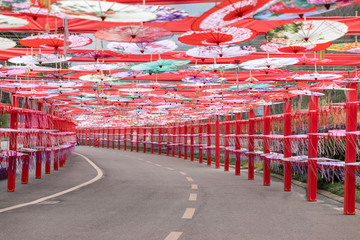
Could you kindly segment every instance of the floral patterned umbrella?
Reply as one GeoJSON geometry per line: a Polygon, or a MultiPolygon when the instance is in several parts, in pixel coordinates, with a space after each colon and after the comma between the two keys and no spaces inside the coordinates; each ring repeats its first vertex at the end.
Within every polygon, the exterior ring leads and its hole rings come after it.
{"type": "Polygon", "coordinates": [[[299,62],[300,61],[296,58],[264,58],[262,59],[257,59],[244,62],[239,65],[240,67],[248,70],[257,69],[265,69],[278,68],[283,67],[289,65],[293,65],[299,62]]]}
{"type": "Polygon", "coordinates": [[[315,72],[316,73],[306,74],[297,74],[293,76],[291,76],[291,79],[298,80],[308,80],[312,81],[327,80],[332,80],[342,78],[343,76],[339,74],[323,74],[315,72]]]}
{"type": "Polygon", "coordinates": [[[106,46],[112,51],[128,54],[137,55],[145,55],[160,54],[171,51],[176,50],[177,46],[175,42],[171,40],[161,40],[163,41],[147,42],[131,43],[111,42],[106,46]]]}
{"type": "Polygon", "coordinates": [[[191,45],[214,46],[225,45],[229,45],[242,42],[248,41],[256,36],[256,32],[252,30],[247,28],[228,27],[225,27],[214,30],[198,31],[190,31],[183,34],[178,38],[179,41],[186,44],[191,45]]]}
{"type": "Polygon", "coordinates": [[[265,9],[278,0],[226,0],[219,4],[214,7],[195,20],[192,25],[192,29],[197,30],[201,30],[214,29],[226,26],[236,22],[244,18],[250,17],[256,13],[265,9]]]}
{"type": "Polygon", "coordinates": [[[330,11],[331,10],[321,9],[308,12],[300,13],[274,13],[268,9],[263,11],[262,11],[254,15],[253,18],[257,20],[271,20],[269,21],[283,20],[292,19],[309,17],[311,16],[320,14],[325,13],[330,11]]]}
{"type": "Polygon", "coordinates": [[[29,7],[29,8],[17,10],[16,12],[24,15],[32,17],[35,22],[39,17],[43,17],[50,16],[56,17],[64,19],[70,19],[74,18],[70,16],[62,13],[57,12],[53,10],[50,10],[47,8],[42,7],[33,5],[34,6],[29,7]]]}
{"type": "Polygon", "coordinates": [[[24,26],[28,24],[28,21],[24,19],[10,16],[2,15],[0,13],[0,28],[15,28],[24,26]]]}
{"type": "Polygon", "coordinates": [[[193,57],[202,58],[230,58],[242,56],[245,56],[253,53],[256,52],[256,48],[249,46],[206,46],[202,47],[199,47],[190,49],[186,51],[186,54],[193,57]]]}
{"type": "Polygon", "coordinates": [[[270,42],[266,42],[259,46],[264,51],[274,54],[282,54],[285,52],[292,53],[296,53],[313,52],[323,50],[327,48],[331,45],[331,42],[328,42],[320,44],[302,45],[286,45],[278,44],[270,42]]]}
{"type": "Polygon", "coordinates": [[[104,59],[118,57],[119,57],[123,56],[115,53],[111,54],[107,52],[96,50],[95,51],[91,51],[82,53],[72,53],[68,54],[72,57],[83,58],[92,58],[96,61],[99,59],[104,59]]]}
{"type": "Polygon", "coordinates": [[[0,71],[0,76],[1,78],[13,76],[18,75],[24,74],[25,72],[25,70],[21,70],[15,69],[17,70],[6,70],[0,71]]]}
{"type": "Polygon", "coordinates": [[[65,41],[64,36],[65,38],[64,34],[44,34],[40,35],[30,36],[19,40],[19,44],[20,44],[24,46],[36,48],[53,48],[57,50],[64,47],[66,41],[67,48],[73,48],[86,46],[92,43],[92,41],[90,38],[80,35],[70,35],[65,41]]]}
{"type": "Polygon", "coordinates": [[[11,69],[20,69],[27,71],[25,72],[40,71],[56,71],[59,69],[48,67],[38,66],[33,64],[30,64],[26,65],[14,65],[6,66],[6,68],[11,69]]]}
{"type": "Polygon", "coordinates": [[[160,70],[164,68],[164,69],[168,69],[175,68],[175,67],[187,64],[191,61],[189,60],[172,60],[174,59],[165,60],[159,59],[159,60],[152,62],[148,62],[136,65],[131,67],[131,70],[138,71],[144,71],[155,70],[159,69],[160,70]]]}
{"type": "Polygon", "coordinates": [[[226,70],[238,68],[236,64],[205,64],[203,65],[194,65],[189,68],[191,69],[201,71],[215,71],[226,70]]]}
{"type": "Polygon", "coordinates": [[[80,71],[104,71],[115,70],[119,70],[129,65],[126,63],[107,64],[97,63],[92,63],[90,64],[86,64],[74,66],[70,68],[71,70],[80,71]]]}
{"type": "Polygon", "coordinates": [[[119,78],[114,77],[110,76],[106,76],[102,74],[87,74],[89,75],[84,75],[79,77],[80,80],[90,82],[97,82],[114,81],[119,80],[119,78]]]}
{"type": "Polygon", "coordinates": [[[218,83],[223,82],[228,80],[226,78],[216,77],[209,78],[195,77],[190,77],[182,79],[183,82],[192,83],[205,83],[203,84],[210,83],[218,83]]]}
{"type": "Polygon", "coordinates": [[[360,53],[360,43],[356,42],[351,42],[353,43],[344,43],[334,44],[330,46],[327,50],[336,51],[344,52],[355,53],[360,53]]]}
{"type": "Polygon", "coordinates": [[[63,56],[65,55],[51,54],[40,54],[36,55],[27,55],[10,58],[8,61],[12,63],[19,64],[39,64],[54,63],[67,61],[71,59],[71,57],[63,56]]]}
{"type": "Polygon", "coordinates": [[[139,25],[134,25],[130,26],[120,26],[112,28],[104,29],[98,31],[93,35],[96,37],[103,40],[115,42],[128,42],[132,43],[145,42],[152,42],[162,40],[169,38],[173,36],[172,32],[162,28],[154,27],[139,25]]]}
{"type": "Polygon", "coordinates": [[[13,40],[5,38],[0,37],[0,50],[2,50],[15,47],[16,46],[16,42],[13,41],[13,40]]]}
{"type": "Polygon", "coordinates": [[[133,78],[145,76],[149,75],[150,74],[139,71],[128,71],[126,72],[119,72],[111,75],[112,77],[119,78],[126,78],[133,77],[133,78]]]}
{"type": "Polygon", "coordinates": [[[23,9],[29,8],[31,5],[31,1],[29,0],[2,0],[4,1],[0,1],[0,11],[3,12],[10,12],[23,9]]]}
{"type": "Polygon", "coordinates": [[[79,18],[82,18],[92,20],[97,20],[115,22],[144,22],[156,19],[157,15],[143,8],[140,8],[134,5],[131,5],[114,2],[91,0],[60,0],[51,5],[54,11],[61,12],[65,14],[79,18]]]}
{"type": "Polygon", "coordinates": [[[178,9],[165,6],[155,5],[136,5],[137,7],[145,9],[151,12],[156,14],[157,16],[154,20],[148,21],[151,22],[164,22],[180,20],[185,18],[189,16],[187,12],[178,9]]]}
{"type": "Polygon", "coordinates": [[[347,33],[348,29],[347,25],[343,23],[332,21],[310,20],[312,21],[307,21],[295,22],[283,25],[274,29],[270,30],[265,36],[267,40],[276,43],[286,45],[309,45],[323,43],[332,41],[337,39],[341,37],[347,33]]]}

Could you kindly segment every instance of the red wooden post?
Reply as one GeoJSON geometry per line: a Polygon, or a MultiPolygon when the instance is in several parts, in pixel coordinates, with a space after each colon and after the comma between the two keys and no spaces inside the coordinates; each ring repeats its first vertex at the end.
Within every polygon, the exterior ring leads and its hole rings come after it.
{"type": "Polygon", "coordinates": [[[112,131],[112,149],[115,149],[115,129],[113,126],[112,131]]]}
{"type": "Polygon", "coordinates": [[[211,127],[210,123],[211,119],[209,118],[208,117],[206,125],[207,127],[207,165],[210,166],[211,164],[211,147],[210,149],[211,145],[211,127]]]}
{"type": "Polygon", "coordinates": [[[347,164],[351,163],[356,162],[356,150],[357,146],[356,141],[356,135],[350,133],[357,130],[357,103],[358,85],[355,81],[354,83],[348,83],[347,88],[355,89],[346,91],[346,130],[345,163],[345,170],[344,193],[344,214],[349,215],[355,215],[355,196],[356,176],[355,167],[347,164]]]}
{"type": "Polygon", "coordinates": [[[134,147],[133,144],[134,136],[133,138],[134,133],[134,129],[132,125],[130,128],[130,147],[132,152],[134,147]]]}
{"type": "MultiPolygon", "coordinates": [[[[263,144],[263,152],[266,154],[270,153],[270,141],[269,137],[270,133],[270,105],[264,105],[264,116],[263,120],[264,128],[263,133],[264,137],[263,144]]],[[[270,176],[270,159],[265,156],[263,159],[263,185],[266,186],[270,186],[271,179],[270,176]]]]}
{"type": "Polygon", "coordinates": [[[160,125],[158,128],[158,154],[161,155],[162,147],[162,128],[160,125]]]}
{"type": "Polygon", "coordinates": [[[220,130],[219,115],[216,115],[215,130],[215,168],[220,168],[220,130]]]}
{"type": "Polygon", "coordinates": [[[199,120],[198,125],[198,131],[199,135],[198,136],[198,141],[199,149],[198,147],[199,157],[199,163],[203,163],[203,156],[202,143],[202,139],[203,125],[201,120],[199,120]]]}
{"type": "Polygon", "coordinates": [[[173,125],[172,130],[173,137],[172,135],[172,141],[173,145],[172,146],[172,156],[175,157],[176,143],[176,124],[174,121],[173,125]]]}
{"type": "Polygon", "coordinates": [[[146,153],[146,142],[147,136],[146,135],[147,127],[145,127],[147,126],[143,127],[143,152],[146,153]]]}
{"type": "Polygon", "coordinates": [[[229,148],[229,136],[228,136],[230,133],[230,115],[227,115],[225,118],[225,126],[224,143],[224,148],[225,146],[224,153],[224,171],[229,171],[229,152],[227,148],[228,146],[229,148]]]}
{"type": "Polygon", "coordinates": [[[181,144],[182,146],[181,142],[182,138],[181,140],[181,125],[182,124],[178,123],[178,157],[180,158],[182,157],[181,144]]]}
{"type": "Polygon", "coordinates": [[[191,133],[190,138],[190,160],[193,161],[194,161],[194,132],[195,134],[194,129],[194,121],[191,121],[190,132],[191,133]]]}
{"type": "Polygon", "coordinates": [[[122,149],[121,148],[121,128],[116,129],[118,130],[118,136],[117,134],[118,140],[118,142],[117,140],[118,144],[118,150],[122,149]]]}
{"type": "MultiPolygon", "coordinates": [[[[284,102],[284,159],[292,157],[291,156],[291,142],[289,137],[291,134],[291,100],[290,98],[286,98],[284,102]]],[[[291,191],[291,162],[289,161],[284,161],[284,191],[291,191]]]]}
{"type": "Polygon", "coordinates": [[[137,126],[136,131],[136,152],[139,152],[139,140],[140,128],[141,127],[137,126]]]}
{"type": "Polygon", "coordinates": [[[124,127],[124,149],[126,152],[127,148],[127,129],[128,128],[124,127]]]}
{"type": "Polygon", "coordinates": [[[85,146],[88,146],[88,133],[89,129],[87,127],[85,130],[85,146]]]}
{"type": "Polygon", "coordinates": [[[108,127],[107,130],[107,147],[109,150],[110,146],[110,127],[108,127]]]}
{"type": "MultiPolygon", "coordinates": [[[[21,183],[23,184],[27,184],[29,179],[29,165],[30,157],[32,153],[30,152],[28,152],[28,153],[24,155],[23,160],[22,170],[21,183]]],[[[30,142],[31,138],[31,134],[34,134],[32,133],[26,132],[25,135],[26,140],[26,144],[23,146],[26,148],[30,148],[31,143],[30,142]]],[[[25,121],[25,128],[29,129],[30,127],[31,129],[31,121],[30,114],[26,114],[25,121]]],[[[26,105],[27,109],[32,109],[32,101],[30,100],[28,100],[26,105]]]]}
{"type": "Polygon", "coordinates": [[[249,127],[249,142],[248,146],[249,150],[248,161],[248,180],[254,180],[254,139],[254,128],[255,122],[254,109],[250,109],[249,112],[249,121],[248,119],[249,127]]]}
{"type": "MultiPolygon", "coordinates": [[[[13,192],[15,191],[16,173],[16,153],[15,156],[10,156],[9,158],[8,171],[8,180],[7,191],[9,192],[13,192]]],[[[18,110],[16,109],[12,109],[10,113],[10,128],[13,129],[17,129],[18,127],[18,110]]],[[[9,150],[12,151],[17,151],[17,133],[15,132],[11,132],[10,139],[9,150]]],[[[13,102],[12,102],[16,107],[17,100],[16,102],[16,97],[13,97],[13,102]]]]}
{"type": "Polygon", "coordinates": [[[167,146],[166,150],[167,148],[166,155],[169,156],[170,154],[170,126],[168,123],[167,128],[167,146]]]}
{"type": "Polygon", "coordinates": [[[184,125],[184,158],[186,161],[188,153],[188,150],[187,145],[188,147],[187,136],[188,133],[187,128],[187,122],[185,122],[184,125]]]}
{"type": "MultiPolygon", "coordinates": [[[[39,149],[38,150],[36,153],[36,161],[35,166],[36,164],[35,176],[37,179],[41,179],[42,175],[42,156],[43,151],[39,149]]],[[[37,144],[38,146],[42,146],[42,135],[43,133],[39,131],[37,134],[37,144]]],[[[37,103],[38,111],[40,111],[41,112],[43,108],[43,104],[39,102],[37,103]]],[[[43,126],[39,126],[39,129],[43,128],[41,127],[43,126]]],[[[91,134],[90,135],[91,137],[91,134]]]]}
{"type": "Polygon", "coordinates": [[[317,158],[317,154],[318,138],[317,134],[318,132],[318,96],[309,96],[309,122],[308,135],[309,139],[308,142],[308,171],[307,186],[308,184],[307,191],[307,201],[317,201],[317,161],[313,158],[317,158]]]}
{"type": "Polygon", "coordinates": [[[153,155],[154,151],[154,127],[152,124],[151,129],[151,137],[150,135],[151,141],[151,152],[153,155]]]}

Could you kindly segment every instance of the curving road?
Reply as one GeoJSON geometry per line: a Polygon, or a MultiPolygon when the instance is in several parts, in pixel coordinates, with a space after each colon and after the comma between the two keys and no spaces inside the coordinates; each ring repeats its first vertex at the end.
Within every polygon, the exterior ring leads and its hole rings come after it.
{"type": "MultiPolygon", "coordinates": [[[[271,187],[262,187],[262,177],[257,175],[255,181],[248,181],[246,172],[239,176],[182,159],[125,151],[84,147],[77,147],[76,152],[86,156],[102,169],[104,176],[100,180],[79,189],[39,203],[0,213],[0,239],[19,240],[65,239],[70,240],[161,240],[192,239],[196,240],[249,239],[358,239],[360,232],[360,216],[343,216],[341,204],[320,196],[318,202],[306,202],[304,189],[294,186],[292,192],[284,192],[282,182],[273,178],[271,187]]],[[[0,181],[0,211],[14,205],[31,201],[60,192],[93,179],[99,173],[80,155],[72,154],[63,169],[39,180],[32,179],[28,185],[18,184],[16,193],[6,193],[6,181],[0,181]]]]}

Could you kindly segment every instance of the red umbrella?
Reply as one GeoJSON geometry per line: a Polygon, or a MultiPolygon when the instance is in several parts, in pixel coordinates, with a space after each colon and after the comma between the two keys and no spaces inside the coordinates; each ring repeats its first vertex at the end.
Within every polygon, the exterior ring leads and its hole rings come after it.
{"type": "Polygon", "coordinates": [[[41,35],[31,36],[19,40],[19,44],[29,47],[38,48],[53,48],[56,50],[65,46],[65,40],[66,42],[67,47],[71,48],[78,47],[82,47],[88,45],[92,43],[92,41],[90,38],[80,35],[71,35],[66,39],[64,39],[64,35],[62,34],[45,34],[41,35]]]}
{"type": "Polygon", "coordinates": [[[327,43],[316,44],[308,46],[290,45],[292,46],[282,46],[277,49],[281,52],[288,53],[301,53],[310,52],[314,52],[326,49],[326,48],[330,47],[331,43],[332,42],[325,42],[327,43]]]}
{"type": "Polygon", "coordinates": [[[145,42],[152,42],[162,40],[169,38],[173,36],[172,32],[162,28],[145,26],[141,25],[135,25],[131,26],[120,26],[112,28],[103,29],[98,31],[93,35],[97,38],[108,41],[119,42],[130,42],[134,43],[145,42]]]}
{"type": "Polygon", "coordinates": [[[236,22],[244,18],[250,17],[260,11],[265,9],[279,0],[255,0],[251,1],[247,0],[227,0],[219,4],[214,7],[195,20],[192,26],[192,30],[201,30],[212,29],[216,28],[223,27],[236,22]]]}
{"type": "Polygon", "coordinates": [[[216,30],[196,31],[190,31],[180,36],[178,39],[180,42],[191,45],[214,46],[224,45],[228,45],[247,41],[253,38],[257,35],[255,31],[247,28],[228,27],[224,27],[216,30]]]}

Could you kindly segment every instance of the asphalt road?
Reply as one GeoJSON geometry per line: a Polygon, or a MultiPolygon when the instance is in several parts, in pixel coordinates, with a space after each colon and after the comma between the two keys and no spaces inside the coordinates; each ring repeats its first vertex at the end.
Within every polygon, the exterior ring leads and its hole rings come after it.
{"type": "MultiPolygon", "coordinates": [[[[0,240],[57,240],[163,240],[188,239],[192,240],[253,239],[327,239],[358,239],[360,235],[360,214],[353,216],[342,215],[342,205],[319,195],[319,202],[306,202],[304,189],[294,186],[292,192],[284,192],[282,182],[273,178],[271,187],[262,187],[262,176],[255,176],[255,181],[248,181],[246,171],[239,176],[187,160],[156,155],[138,153],[129,151],[83,147],[77,147],[76,151],[86,156],[102,169],[104,174],[102,179],[80,189],[36,204],[0,213],[0,240]]],[[[80,156],[74,154],[69,159],[64,168],[57,172],[44,176],[42,180],[32,179],[28,185],[17,184],[16,193],[6,193],[6,181],[0,181],[0,210],[14,205],[31,201],[65,190],[94,178],[97,174],[93,167],[80,156]]]]}

